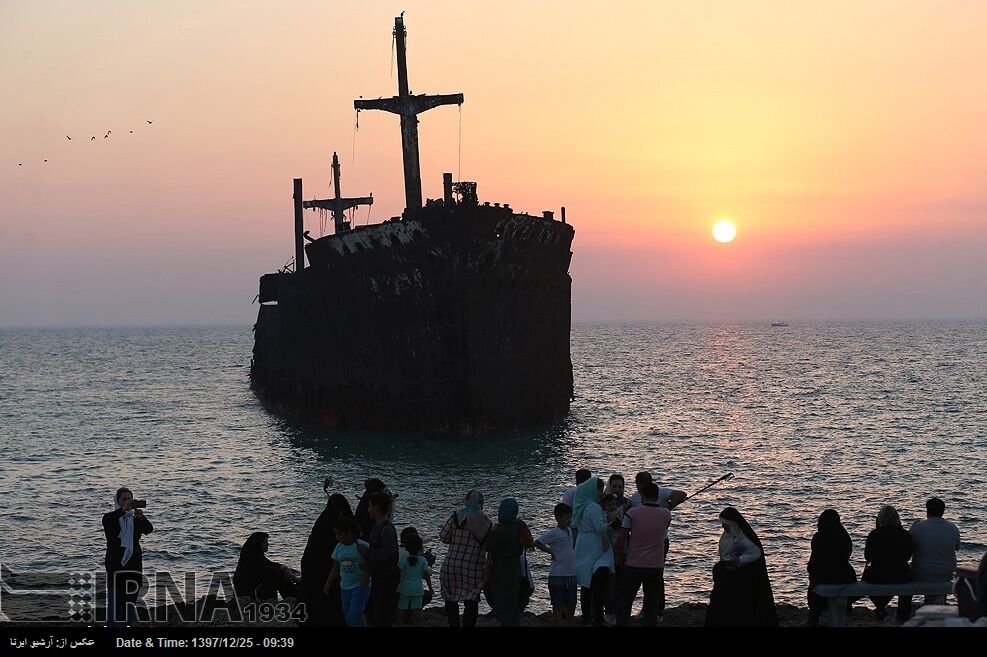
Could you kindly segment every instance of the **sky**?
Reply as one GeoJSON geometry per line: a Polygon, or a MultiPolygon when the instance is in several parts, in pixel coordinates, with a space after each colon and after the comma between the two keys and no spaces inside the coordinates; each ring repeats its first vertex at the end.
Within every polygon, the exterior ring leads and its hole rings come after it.
{"type": "MultiPolygon", "coordinates": [[[[342,163],[344,196],[374,195],[374,207],[357,211],[356,224],[380,222],[404,209],[398,117],[380,112],[361,112],[357,131],[353,99],[395,95],[391,31],[394,17],[405,10],[410,83],[413,93],[464,93],[465,105],[438,108],[420,116],[423,196],[441,197],[441,172],[478,182],[479,198],[536,214],[564,206],[576,232],[571,269],[573,321],[739,321],[987,317],[987,38],[987,3],[974,0],[772,1],[518,2],[287,0],[281,3],[222,0],[158,2],[3,0],[0,11],[0,326],[249,324],[256,318],[257,279],[293,258],[292,178],[303,177],[305,198],[328,196],[329,161],[335,149],[342,163]],[[733,219],[739,234],[729,245],[713,241],[710,228],[721,216],[733,219]]],[[[318,235],[318,217],[308,211],[305,226],[318,235]]]]}

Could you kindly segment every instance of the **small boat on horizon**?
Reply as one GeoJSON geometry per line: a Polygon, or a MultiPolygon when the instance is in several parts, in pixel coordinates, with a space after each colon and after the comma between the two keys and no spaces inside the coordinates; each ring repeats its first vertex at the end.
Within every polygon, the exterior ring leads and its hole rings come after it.
{"type": "Polygon", "coordinates": [[[786,322],[782,321],[773,321],[771,324],[772,327],[786,327],[790,325],[786,322]]]}

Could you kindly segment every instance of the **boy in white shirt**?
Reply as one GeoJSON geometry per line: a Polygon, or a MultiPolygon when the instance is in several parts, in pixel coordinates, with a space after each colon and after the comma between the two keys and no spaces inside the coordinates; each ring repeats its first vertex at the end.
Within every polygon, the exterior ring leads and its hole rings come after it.
{"type": "Polygon", "coordinates": [[[572,509],[568,504],[560,503],[554,507],[554,515],[558,526],[539,536],[535,543],[536,548],[550,554],[552,558],[549,574],[548,584],[554,615],[555,624],[562,626],[571,623],[575,611],[577,595],[577,583],[573,544],[573,533],[570,527],[572,516],[572,509]]]}

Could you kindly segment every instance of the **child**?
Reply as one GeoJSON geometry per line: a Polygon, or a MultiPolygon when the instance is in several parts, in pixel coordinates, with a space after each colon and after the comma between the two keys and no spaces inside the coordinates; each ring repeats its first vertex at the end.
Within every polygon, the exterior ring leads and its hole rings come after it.
{"type": "MultiPolygon", "coordinates": [[[[421,537],[416,527],[412,526],[407,526],[400,532],[399,539],[398,568],[409,555],[406,548],[409,536],[414,535],[421,537]]],[[[426,560],[427,566],[431,569],[435,565],[436,557],[430,547],[421,554],[426,560]]],[[[434,590],[429,590],[424,592],[422,603],[422,608],[430,604],[434,596],[434,590]]],[[[396,621],[400,621],[402,614],[402,610],[396,608],[396,621]]]]}
{"type": "MultiPolygon", "coordinates": [[[[399,549],[398,564],[408,555],[406,548],[408,537],[414,534],[420,536],[416,527],[412,526],[407,526],[400,532],[399,539],[399,549]]],[[[434,565],[436,558],[431,548],[422,552],[430,568],[434,565]]]]}
{"type": "Polygon", "coordinates": [[[563,503],[555,506],[554,511],[557,527],[541,535],[534,543],[536,548],[551,555],[551,564],[549,573],[548,586],[556,625],[568,625],[572,620],[576,605],[576,594],[577,586],[572,533],[570,526],[573,512],[570,506],[563,503]]]}
{"type": "Polygon", "coordinates": [[[341,598],[344,616],[348,627],[366,627],[365,608],[370,592],[369,576],[365,568],[365,559],[358,548],[369,546],[366,542],[357,539],[360,533],[360,527],[352,517],[343,517],[336,520],[333,526],[338,543],[331,556],[334,564],[323,589],[327,595],[338,576],[340,580],[341,598]]]}
{"type": "Polygon", "coordinates": [[[401,615],[407,613],[410,625],[418,625],[421,621],[421,612],[423,605],[424,588],[422,584],[423,579],[427,582],[429,592],[434,594],[430,568],[423,552],[423,542],[417,531],[409,532],[405,530],[402,535],[405,550],[402,550],[399,565],[401,576],[398,588],[399,597],[397,607],[399,623],[402,619],[401,615]]]}

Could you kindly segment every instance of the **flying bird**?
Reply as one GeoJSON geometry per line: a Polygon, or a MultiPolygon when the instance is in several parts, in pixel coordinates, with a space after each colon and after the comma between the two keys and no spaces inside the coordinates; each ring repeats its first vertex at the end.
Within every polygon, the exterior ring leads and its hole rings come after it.
{"type": "Polygon", "coordinates": [[[46,159],[44,159],[43,162],[46,163],[49,161],[46,159]]]}
{"type": "Polygon", "coordinates": [[[19,163],[18,166],[23,166],[23,164],[21,163],[19,163]]]}
{"type": "Polygon", "coordinates": [[[152,124],[152,121],[150,120],[145,121],[149,124],[152,124]]]}
{"type": "Polygon", "coordinates": [[[131,130],[129,132],[130,134],[134,134],[132,133],[135,131],[131,130]]]}
{"type": "Polygon", "coordinates": [[[73,139],[68,135],[66,135],[66,138],[69,140],[73,139]]]}
{"type": "Polygon", "coordinates": [[[95,136],[92,136],[91,139],[91,141],[94,141],[95,140],[95,136]]]}
{"type": "Polygon", "coordinates": [[[109,132],[108,130],[104,138],[110,136],[108,135],[112,134],[112,133],[111,129],[109,132]]]}

